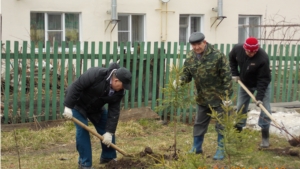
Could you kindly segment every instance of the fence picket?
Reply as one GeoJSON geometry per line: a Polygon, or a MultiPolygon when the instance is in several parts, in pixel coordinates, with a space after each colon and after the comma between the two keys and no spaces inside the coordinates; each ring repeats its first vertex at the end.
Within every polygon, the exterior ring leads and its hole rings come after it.
{"type": "Polygon", "coordinates": [[[76,47],[76,71],[75,69],[76,74],[76,78],[78,78],[81,74],[81,55],[80,57],[81,53],[81,47],[80,42],[77,42],[76,47]]]}
{"type": "Polygon", "coordinates": [[[26,93],[26,75],[27,69],[26,64],[27,58],[26,60],[27,56],[27,41],[24,41],[23,44],[22,61],[22,70],[21,68],[22,72],[21,87],[21,100],[20,98],[21,104],[21,108],[20,112],[21,116],[21,122],[24,123],[26,118],[26,112],[25,108],[26,98],[25,91],[26,93]]]}
{"type": "Polygon", "coordinates": [[[97,57],[98,61],[98,66],[101,67],[102,67],[103,63],[102,64],[103,57],[103,53],[102,55],[103,51],[102,53],[103,49],[103,42],[99,42],[99,46],[98,59],[97,57]]]}
{"type": "Polygon", "coordinates": [[[95,67],[95,42],[91,42],[91,67],[95,67]]]}
{"type": "Polygon", "coordinates": [[[35,89],[34,80],[36,76],[35,73],[35,46],[33,40],[31,43],[30,64],[30,86],[29,88],[30,92],[29,96],[30,100],[29,105],[29,122],[33,122],[34,104],[35,99],[34,98],[34,93],[35,89]]]}
{"type": "MultiPolygon", "coordinates": [[[[126,68],[130,71],[131,71],[130,68],[130,61],[131,57],[130,59],[131,50],[131,46],[130,42],[127,42],[126,47],[126,68]]],[[[127,109],[128,109],[129,96],[129,92],[127,90],[125,96],[125,97],[124,101],[125,100],[124,104],[124,108],[127,109]]],[[[133,81],[132,83],[134,83],[133,81]]]]}
{"type": "MultiPolygon", "coordinates": [[[[150,108],[154,109],[158,105],[162,104],[161,100],[165,97],[162,89],[169,83],[171,72],[172,64],[182,67],[186,57],[186,53],[190,51],[190,44],[175,43],[154,42],[153,50],[151,47],[152,42],[135,42],[133,48],[131,42],[121,43],[119,47],[117,42],[113,42],[113,47],[110,42],[106,42],[104,51],[102,42],[97,43],[99,47],[96,55],[96,42],[91,42],[90,50],[88,41],[83,43],[83,53],[81,47],[81,43],[77,42],[75,46],[70,42],[66,49],[66,42],[62,42],[61,47],[55,42],[52,49],[50,42],[46,42],[46,47],[39,43],[36,50],[35,45],[32,41],[30,51],[27,51],[27,42],[22,42],[23,49],[19,52],[19,42],[14,42],[13,52],[10,52],[11,42],[7,40],[6,45],[6,50],[1,59],[5,61],[5,82],[3,85],[4,90],[3,105],[5,105],[3,113],[4,117],[3,123],[23,123],[27,122],[55,120],[62,117],[59,114],[63,112],[64,106],[63,104],[66,87],[70,84],[91,66],[102,66],[102,60],[107,68],[111,60],[115,62],[119,60],[120,66],[124,66],[132,72],[132,86],[131,90],[126,92],[122,105],[122,109],[146,106],[151,102],[150,108]],[[27,66],[31,74],[26,74],[27,66]],[[54,65],[50,71],[50,63],[54,65]],[[35,73],[35,67],[37,67],[37,76],[35,73]]],[[[285,46],[281,45],[266,45],[261,47],[266,49],[269,56],[272,79],[271,84],[271,102],[287,102],[300,100],[299,68],[300,54],[300,45],[285,46]]],[[[195,104],[186,108],[175,110],[173,106],[170,109],[158,112],[159,116],[164,116],[165,122],[169,117],[172,122],[175,116],[177,121],[187,122],[192,123],[196,110],[195,104]]],[[[226,53],[227,58],[233,44],[214,44],[215,49],[219,47],[221,52],[226,53]]],[[[192,82],[189,94],[194,96],[194,80],[192,82]]],[[[237,85],[233,87],[236,95],[237,85]]]]}
{"type": "Polygon", "coordinates": [[[283,81],[282,96],[282,100],[284,103],[287,99],[286,98],[286,91],[287,93],[286,88],[287,80],[286,82],[287,75],[288,59],[290,47],[291,46],[287,45],[285,47],[285,51],[284,64],[283,81]]]}
{"type": "Polygon", "coordinates": [[[282,68],[283,52],[283,45],[280,45],[280,49],[278,50],[280,50],[279,55],[280,59],[278,69],[277,83],[276,90],[276,102],[282,101],[282,99],[279,99],[280,95],[281,91],[280,93],[281,85],[281,72],[282,68]]]}
{"type": "MultiPolygon", "coordinates": [[[[57,118],[57,100],[61,100],[58,98],[57,97],[57,83],[58,85],[57,81],[58,77],[57,74],[58,70],[57,72],[58,58],[57,60],[58,56],[58,43],[56,42],[54,42],[53,59],[53,68],[52,85],[52,120],[56,120],[57,118]]],[[[77,46],[78,48],[78,45],[77,46]]]]}
{"type": "Polygon", "coordinates": [[[152,90],[152,100],[151,104],[152,102],[151,109],[155,110],[154,109],[156,106],[156,93],[157,77],[157,68],[158,52],[158,42],[154,42],[154,60],[153,67],[152,82],[153,82],[152,85],[153,83],[152,90]]]}
{"type": "MultiPolygon", "coordinates": [[[[291,60],[289,66],[290,64],[290,68],[288,76],[288,86],[287,93],[287,97],[286,101],[289,102],[291,101],[292,82],[294,71],[294,59],[295,49],[295,45],[292,45],[291,53],[290,57],[291,55],[291,60]]],[[[295,92],[296,94],[296,91],[292,92],[294,93],[295,92]]]]}
{"type": "Polygon", "coordinates": [[[43,46],[42,42],[39,42],[38,47],[39,54],[38,55],[38,80],[37,78],[38,83],[37,104],[37,110],[36,114],[37,118],[37,121],[41,121],[42,105],[42,71],[43,67],[42,69],[43,63],[43,46]]]}
{"type": "Polygon", "coordinates": [[[83,65],[83,71],[84,73],[87,69],[87,65],[88,61],[87,63],[88,57],[88,42],[84,42],[84,50],[83,65]]]}
{"type": "Polygon", "coordinates": [[[9,105],[8,107],[10,100],[10,69],[10,41],[6,41],[6,60],[5,64],[6,68],[5,73],[6,71],[5,76],[5,91],[4,108],[4,123],[7,124],[9,119],[9,105]]]}
{"type": "Polygon", "coordinates": [[[65,47],[66,43],[64,42],[62,42],[61,47],[62,51],[61,58],[61,67],[60,78],[61,76],[60,85],[60,112],[62,113],[64,111],[64,107],[65,107],[63,103],[64,102],[64,98],[63,100],[65,93],[64,95],[65,82],[64,84],[65,80],[64,81],[65,77],[65,47]]]}
{"type": "Polygon", "coordinates": [[[275,91],[275,83],[276,63],[277,65],[276,59],[277,47],[279,46],[275,45],[274,44],[273,53],[273,57],[271,57],[272,59],[272,67],[271,71],[272,69],[271,78],[272,76],[271,81],[271,90],[274,92],[271,92],[271,102],[274,102],[275,94],[276,94],[275,91]]]}
{"type": "Polygon", "coordinates": [[[45,120],[48,121],[49,119],[49,109],[50,93],[49,95],[50,91],[49,89],[50,87],[50,43],[49,40],[46,44],[46,69],[44,77],[45,75],[45,99],[44,103],[45,107],[44,112],[45,116],[45,120]]]}
{"type": "Polygon", "coordinates": [[[144,87],[143,82],[143,73],[144,57],[144,42],[141,42],[140,45],[139,52],[140,50],[139,55],[139,66],[138,73],[139,71],[138,78],[138,96],[137,100],[138,104],[137,107],[141,107],[142,106],[143,96],[142,98],[143,85],[144,87]]]}
{"type": "MultiPolygon", "coordinates": [[[[300,45],[298,45],[298,49],[297,50],[298,54],[296,60],[297,60],[296,63],[296,76],[294,84],[295,85],[294,89],[295,93],[298,93],[298,100],[300,100],[300,83],[299,81],[300,79],[298,79],[300,75],[299,76],[300,72],[299,74],[300,69],[299,71],[300,57],[300,45]]],[[[293,101],[297,99],[297,98],[296,96],[293,100],[293,101]]]]}
{"type": "Polygon", "coordinates": [[[151,47],[151,43],[149,42],[147,42],[147,49],[146,64],[146,72],[145,87],[145,101],[144,105],[147,106],[148,106],[149,94],[150,90],[149,92],[150,89],[149,88],[150,70],[150,57],[151,47]]]}

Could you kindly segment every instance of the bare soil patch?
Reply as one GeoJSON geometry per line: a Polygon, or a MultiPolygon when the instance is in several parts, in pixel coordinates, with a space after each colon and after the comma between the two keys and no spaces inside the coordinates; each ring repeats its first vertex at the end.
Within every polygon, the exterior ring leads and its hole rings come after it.
{"type": "Polygon", "coordinates": [[[162,155],[158,153],[153,152],[153,151],[150,147],[146,147],[144,150],[136,155],[134,155],[131,157],[124,157],[117,161],[111,161],[104,166],[105,167],[100,167],[100,169],[133,169],[137,168],[140,169],[144,169],[154,165],[155,163],[159,163],[161,159],[168,160],[177,159],[172,157],[177,157],[176,153],[170,156],[171,155],[165,155],[167,154],[162,155]]]}

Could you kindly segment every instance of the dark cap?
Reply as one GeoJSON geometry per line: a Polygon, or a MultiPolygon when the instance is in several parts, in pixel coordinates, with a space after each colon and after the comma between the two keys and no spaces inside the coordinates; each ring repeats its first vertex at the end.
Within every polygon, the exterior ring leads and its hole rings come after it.
{"type": "Polygon", "coordinates": [[[123,86],[124,89],[129,90],[131,87],[131,83],[132,77],[131,72],[127,69],[123,67],[122,67],[116,70],[116,77],[122,82],[123,86]]]}
{"type": "Polygon", "coordinates": [[[192,43],[190,44],[195,43],[202,42],[205,38],[204,34],[200,32],[194,32],[190,35],[189,42],[190,43],[192,43]]]}

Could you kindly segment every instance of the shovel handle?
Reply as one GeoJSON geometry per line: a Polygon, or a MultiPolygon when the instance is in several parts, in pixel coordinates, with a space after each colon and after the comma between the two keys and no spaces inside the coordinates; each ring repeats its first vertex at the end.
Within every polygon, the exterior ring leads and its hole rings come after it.
{"type": "MultiPolygon", "coordinates": [[[[72,121],[80,126],[86,130],[91,133],[95,136],[98,137],[101,141],[105,138],[104,137],[100,135],[100,134],[93,130],[87,127],[87,125],[86,125],[77,119],[73,117],[72,117],[71,121],[72,119],[72,121]]],[[[110,147],[111,147],[118,151],[120,153],[125,156],[127,156],[129,155],[114,144],[112,143],[111,142],[110,147]]]]}
{"type": "MultiPolygon", "coordinates": [[[[265,108],[262,104],[259,104],[259,106],[265,113],[274,123],[278,128],[282,128],[275,120],[271,115],[265,108]]],[[[242,83],[239,79],[238,82],[240,85],[248,94],[252,99],[253,101],[257,102],[256,98],[254,96],[243,83],[242,83]]]]}

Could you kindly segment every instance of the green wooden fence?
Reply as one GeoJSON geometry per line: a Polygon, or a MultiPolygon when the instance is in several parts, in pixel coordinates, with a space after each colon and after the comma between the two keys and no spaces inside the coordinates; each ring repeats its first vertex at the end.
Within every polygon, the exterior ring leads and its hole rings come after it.
{"type": "MultiPolygon", "coordinates": [[[[84,42],[82,47],[80,43],[75,44],[75,48],[71,42],[68,47],[64,41],[60,47],[57,42],[52,45],[48,41],[45,48],[41,42],[36,50],[34,43],[29,44],[25,41],[20,44],[16,40],[13,45],[13,49],[10,41],[6,41],[5,46],[5,51],[2,51],[1,103],[4,107],[2,114],[2,123],[6,124],[15,123],[22,123],[38,121],[44,121],[60,119],[64,108],[64,94],[66,87],[90,67],[97,66],[101,66],[108,67],[109,63],[118,61],[120,65],[129,69],[132,73],[132,89],[125,96],[122,102],[122,108],[127,109],[137,107],[149,106],[153,109],[160,104],[156,99],[163,98],[162,87],[169,82],[170,68],[171,64],[182,66],[184,62],[185,54],[191,49],[189,45],[185,46],[176,42],[158,43],[159,42],[136,43],[132,45],[129,43],[121,43],[119,47],[117,42],[110,43],[97,42],[84,42]]],[[[300,53],[300,45],[285,46],[271,45],[265,46],[261,46],[266,50],[270,57],[270,67],[272,70],[272,102],[287,102],[300,100],[300,75],[299,71],[300,53]]],[[[177,110],[175,115],[180,115],[182,121],[192,123],[192,118],[196,109],[192,106],[182,110],[177,110]]],[[[217,48],[228,56],[228,54],[233,45],[231,44],[216,44],[214,48],[217,48]]],[[[173,120],[174,114],[169,112],[164,112],[173,120]]],[[[193,95],[194,86],[192,83],[189,95],[193,95]]],[[[238,86],[234,86],[235,96],[238,86]]],[[[163,112],[158,112],[161,117],[163,112]]]]}

